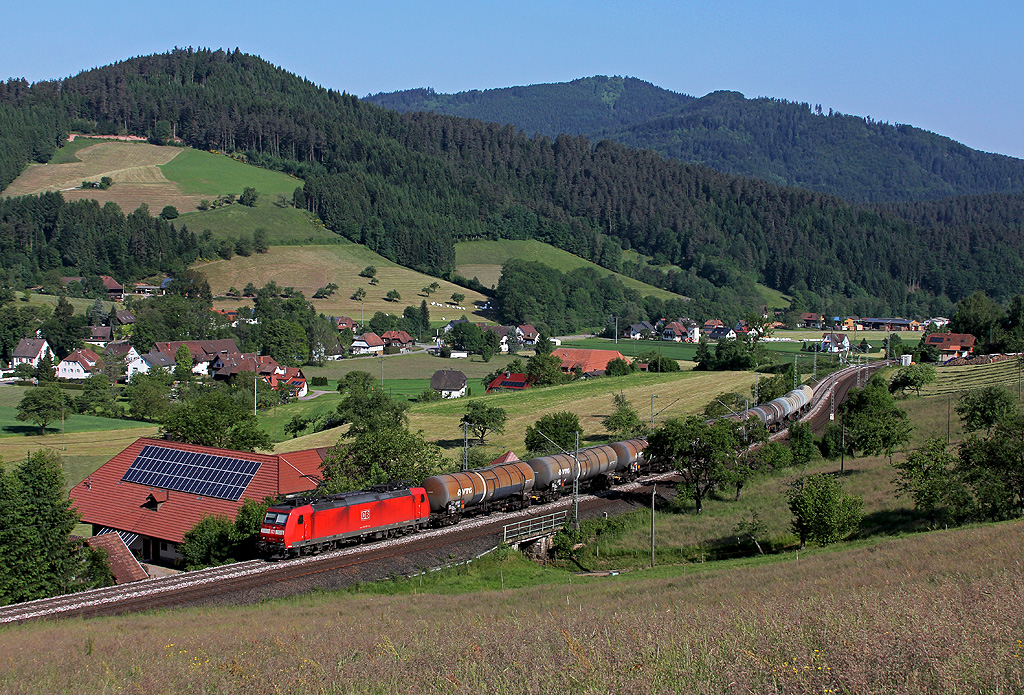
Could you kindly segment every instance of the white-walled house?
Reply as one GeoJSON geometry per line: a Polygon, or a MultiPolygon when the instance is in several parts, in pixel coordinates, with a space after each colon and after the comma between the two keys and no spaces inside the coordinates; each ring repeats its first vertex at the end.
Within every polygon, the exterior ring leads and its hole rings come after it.
{"type": "Polygon", "coordinates": [[[465,395],[468,381],[466,375],[460,371],[454,370],[438,370],[432,376],[430,382],[431,389],[439,392],[443,398],[458,398],[465,395]]]}
{"type": "Polygon", "coordinates": [[[83,380],[102,370],[102,361],[96,353],[88,349],[76,349],[57,365],[57,377],[76,380],[83,380]]]}
{"type": "Polygon", "coordinates": [[[31,339],[27,338],[22,338],[13,352],[11,366],[15,367],[21,364],[28,364],[35,369],[40,361],[48,351],[52,357],[52,352],[46,340],[42,338],[31,339]]]}
{"type": "Polygon", "coordinates": [[[820,352],[834,353],[843,352],[850,350],[850,342],[847,334],[827,333],[822,336],[822,339],[819,348],[820,352]]]}
{"type": "Polygon", "coordinates": [[[104,351],[104,357],[109,356],[114,359],[123,358],[126,371],[126,379],[129,380],[137,373],[148,373],[149,369],[144,363],[142,357],[130,343],[124,342],[108,343],[104,351]]]}

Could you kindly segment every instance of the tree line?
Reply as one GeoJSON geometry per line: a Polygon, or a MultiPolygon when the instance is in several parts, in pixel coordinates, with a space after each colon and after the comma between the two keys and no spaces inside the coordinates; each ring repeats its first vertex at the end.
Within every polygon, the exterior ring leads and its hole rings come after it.
{"type": "Polygon", "coordinates": [[[705,167],[683,164],[606,140],[594,143],[580,136],[528,136],[515,128],[434,114],[397,114],[315,85],[243,53],[184,49],[165,54],[132,59],[57,82],[37,84],[4,97],[19,108],[49,108],[62,116],[116,124],[127,131],[150,133],[161,120],[171,124],[178,137],[193,146],[232,152],[255,163],[293,173],[307,182],[295,201],[320,216],[331,228],[411,267],[442,275],[453,271],[452,241],[476,238],[536,238],[608,267],[623,263],[622,250],[634,250],[652,258],[653,270],[631,262],[628,267],[666,288],[692,297],[730,291],[740,300],[752,303],[755,278],[774,288],[801,294],[804,301],[825,303],[838,314],[916,313],[938,295],[956,301],[977,288],[1003,298],[1024,276],[1013,260],[1021,255],[1012,240],[980,229],[969,246],[922,234],[920,228],[896,211],[853,205],[827,195],[724,174],[705,167]],[[1002,259],[1003,273],[969,275],[978,258],[1002,259]],[[964,282],[939,285],[931,267],[963,277],[964,282]]]}

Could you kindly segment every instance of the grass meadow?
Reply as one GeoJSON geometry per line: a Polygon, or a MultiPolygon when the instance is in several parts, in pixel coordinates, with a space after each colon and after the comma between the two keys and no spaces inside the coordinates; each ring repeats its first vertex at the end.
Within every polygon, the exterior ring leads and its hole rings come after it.
{"type": "Polygon", "coordinates": [[[677,294],[651,286],[623,275],[609,271],[591,262],[542,242],[534,240],[506,240],[486,241],[476,241],[460,242],[455,245],[457,272],[467,278],[477,277],[485,286],[496,286],[500,278],[502,265],[511,258],[541,262],[564,273],[582,267],[593,268],[603,275],[614,274],[626,287],[638,290],[643,295],[653,295],[662,299],[681,298],[677,294]]]}
{"type": "Polygon", "coordinates": [[[15,695],[40,692],[207,693],[624,693],[1008,693],[1021,691],[1024,629],[1018,522],[929,533],[804,552],[729,562],[664,566],[610,577],[580,577],[527,565],[513,555],[501,555],[417,581],[413,579],[393,595],[362,591],[312,594],[250,606],[188,609],[102,619],[36,623],[0,628],[0,646],[8,664],[0,673],[0,690],[15,695]]]}
{"type": "MultiPolygon", "coordinates": [[[[738,502],[728,491],[709,500],[699,517],[670,494],[658,497],[655,568],[649,568],[650,516],[644,508],[609,522],[587,522],[588,541],[570,565],[537,565],[504,548],[472,563],[418,576],[242,606],[175,610],[112,618],[0,627],[0,648],[8,665],[0,671],[0,691],[16,694],[41,692],[368,693],[416,692],[571,693],[749,692],[754,693],[1009,693],[1024,690],[1024,575],[1020,562],[1021,521],[913,534],[921,526],[906,499],[895,497],[892,468],[884,457],[846,459],[844,487],[865,498],[865,522],[853,541],[795,553],[783,491],[800,471],[789,470],[751,480],[738,502]],[[768,525],[770,555],[736,552],[735,523],[755,510],[768,525]],[[569,571],[618,569],[613,577],[569,571]]],[[[660,418],[697,410],[715,392],[749,387],[750,373],[637,375],[487,397],[510,411],[508,438],[494,438],[496,452],[545,411],[567,407],[584,414],[587,433],[619,389],[642,411],[651,393],[682,400],[660,418]]],[[[916,427],[915,442],[947,432],[943,415],[957,383],[978,383],[979,368],[942,368],[930,395],[902,400],[916,427]]],[[[464,401],[413,405],[411,420],[434,436],[455,437],[464,401]]],[[[840,463],[817,460],[807,471],[837,471],[840,463]]],[[[986,365],[988,377],[1005,380],[1006,365],[986,365]]],[[[954,420],[949,432],[954,443],[963,435],[954,420]]]]}
{"type": "Polygon", "coordinates": [[[157,425],[135,421],[74,414],[67,414],[62,437],[60,420],[48,424],[45,435],[39,435],[37,425],[16,419],[16,407],[28,387],[12,386],[0,386],[0,460],[10,463],[23,460],[30,451],[45,447],[60,452],[63,459],[65,473],[69,487],[75,485],[139,437],[151,436],[157,432],[157,425]]]}
{"type": "MultiPolygon", "coordinates": [[[[282,287],[291,286],[302,291],[320,313],[337,316],[346,315],[359,320],[363,313],[368,321],[376,310],[401,315],[406,306],[427,301],[432,319],[446,321],[474,314],[474,302],[487,300],[485,296],[450,283],[400,266],[360,245],[346,242],[319,246],[272,246],[268,253],[202,263],[195,267],[206,275],[214,294],[224,295],[232,286],[241,291],[249,281],[261,286],[272,280],[282,287]],[[429,306],[431,301],[447,302],[453,293],[465,294],[464,311],[452,307],[429,306]],[[311,299],[316,290],[332,282],[340,288],[328,299],[311,299]],[[377,269],[378,286],[369,285],[367,278],[358,275],[369,264],[377,269]],[[441,288],[428,298],[420,290],[437,281],[441,288]],[[350,298],[359,286],[368,294],[362,303],[350,298]],[[392,288],[399,292],[401,300],[392,303],[385,296],[392,288]]],[[[214,303],[219,308],[234,308],[251,304],[250,300],[235,298],[222,298],[214,303]]],[[[475,320],[484,320],[478,313],[475,320]]]]}

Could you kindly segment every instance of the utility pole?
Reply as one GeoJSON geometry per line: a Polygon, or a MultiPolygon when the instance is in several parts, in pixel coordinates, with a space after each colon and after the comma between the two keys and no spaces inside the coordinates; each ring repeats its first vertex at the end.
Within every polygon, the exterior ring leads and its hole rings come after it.
{"type": "Polygon", "coordinates": [[[759,402],[759,373],[755,371],[754,399],[756,406],[759,402]]]}
{"type": "Polygon", "coordinates": [[[798,381],[799,377],[798,372],[798,355],[794,355],[794,384],[793,388],[795,391],[798,386],[798,381]]]}
{"type": "Polygon", "coordinates": [[[661,396],[654,394],[651,395],[650,424],[650,431],[653,431],[654,423],[654,399],[658,398],[661,396]]]}
{"type": "Polygon", "coordinates": [[[813,356],[813,363],[812,380],[816,380],[816,369],[817,357],[818,351],[814,351],[813,356]]]}
{"type": "Polygon", "coordinates": [[[470,423],[463,421],[464,437],[464,451],[462,471],[468,470],[468,424],[470,423]]]}
{"type": "Polygon", "coordinates": [[[382,350],[380,357],[381,380],[381,385],[383,388],[384,382],[384,360],[383,362],[384,355],[382,350]]]}
{"type": "Polygon", "coordinates": [[[257,382],[258,376],[254,376],[254,416],[258,415],[257,414],[258,401],[257,394],[257,382]]]}

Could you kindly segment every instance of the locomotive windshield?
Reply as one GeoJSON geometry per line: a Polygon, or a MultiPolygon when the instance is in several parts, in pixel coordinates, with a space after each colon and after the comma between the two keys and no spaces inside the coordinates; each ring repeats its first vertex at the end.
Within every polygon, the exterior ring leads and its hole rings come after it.
{"type": "Polygon", "coordinates": [[[272,524],[283,525],[286,523],[288,514],[277,512],[271,510],[268,511],[264,520],[264,525],[272,524]]]}

